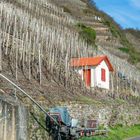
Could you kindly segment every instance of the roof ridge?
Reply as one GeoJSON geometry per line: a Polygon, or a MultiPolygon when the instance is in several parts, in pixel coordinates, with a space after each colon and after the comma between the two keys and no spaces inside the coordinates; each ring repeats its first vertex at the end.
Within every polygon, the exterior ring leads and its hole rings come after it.
{"type": "Polygon", "coordinates": [[[106,55],[99,55],[101,56],[91,57],[86,57],[76,58],[72,58],[71,62],[71,66],[76,67],[91,66],[96,66],[100,64],[104,59],[105,61],[105,62],[108,66],[110,71],[113,71],[113,67],[108,58],[106,55]]]}

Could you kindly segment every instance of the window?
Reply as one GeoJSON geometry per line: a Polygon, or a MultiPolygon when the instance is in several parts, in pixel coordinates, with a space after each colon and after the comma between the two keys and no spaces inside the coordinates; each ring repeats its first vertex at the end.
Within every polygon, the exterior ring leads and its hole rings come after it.
{"type": "Polygon", "coordinates": [[[106,81],[106,73],[105,69],[102,68],[101,71],[101,79],[102,81],[106,81]]]}

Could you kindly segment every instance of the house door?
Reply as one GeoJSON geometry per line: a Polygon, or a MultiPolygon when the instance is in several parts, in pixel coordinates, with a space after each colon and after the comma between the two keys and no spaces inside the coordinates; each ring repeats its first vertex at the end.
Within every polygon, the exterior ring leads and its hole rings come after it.
{"type": "Polygon", "coordinates": [[[87,87],[90,87],[91,83],[91,70],[89,69],[84,69],[83,72],[83,76],[85,83],[87,87]]]}

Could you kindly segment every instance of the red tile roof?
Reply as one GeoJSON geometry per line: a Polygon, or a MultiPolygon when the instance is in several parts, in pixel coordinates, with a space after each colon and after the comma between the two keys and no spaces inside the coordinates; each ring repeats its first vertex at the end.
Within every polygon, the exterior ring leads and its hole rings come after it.
{"type": "Polygon", "coordinates": [[[110,71],[114,71],[113,68],[113,67],[110,62],[107,56],[103,55],[105,56],[90,57],[86,58],[73,58],[71,61],[71,66],[76,67],[92,66],[96,66],[100,64],[103,60],[105,61],[110,71]]]}

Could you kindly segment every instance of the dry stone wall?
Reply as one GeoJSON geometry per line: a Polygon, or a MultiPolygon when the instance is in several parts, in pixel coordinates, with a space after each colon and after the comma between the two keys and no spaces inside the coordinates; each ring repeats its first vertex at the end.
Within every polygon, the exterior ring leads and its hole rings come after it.
{"type": "Polygon", "coordinates": [[[67,106],[72,118],[75,118],[81,120],[81,121],[89,119],[94,119],[98,120],[99,124],[104,126],[107,127],[110,125],[113,126],[117,124],[126,125],[140,124],[140,107],[138,106],[136,107],[135,105],[127,104],[126,103],[114,106],[112,105],[100,105],[92,104],[94,105],[82,104],[75,103],[70,102],[72,103],[66,104],[64,105],[67,106]]]}

